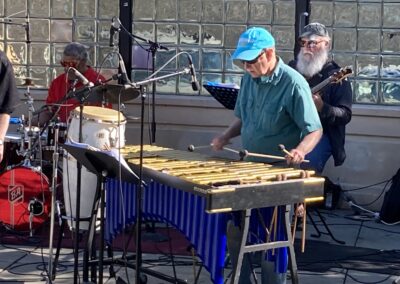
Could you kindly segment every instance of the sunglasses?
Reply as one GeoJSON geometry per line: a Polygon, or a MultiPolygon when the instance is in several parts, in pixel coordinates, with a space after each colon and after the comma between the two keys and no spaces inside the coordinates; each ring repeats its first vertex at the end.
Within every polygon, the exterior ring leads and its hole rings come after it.
{"type": "Polygon", "coordinates": [[[61,60],[60,63],[62,67],[71,67],[76,68],[79,62],[80,61],[73,60],[75,61],[67,61],[61,60]]]}
{"type": "Polygon", "coordinates": [[[249,65],[251,65],[257,63],[259,59],[265,52],[263,51],[254,59],[249,61],[243,60],[241,60],[242,64],[246,64],[245,63],[249,65]]]}
{"type": "Polygon", "coordinates": [[[322,42],[327,42],[324,40],[319,41],[311,40],[307,41],[303,40],[300,40],[299,43],[300,46],[303,47],[313,48],[317,46],[318,44],[322,42]]]}

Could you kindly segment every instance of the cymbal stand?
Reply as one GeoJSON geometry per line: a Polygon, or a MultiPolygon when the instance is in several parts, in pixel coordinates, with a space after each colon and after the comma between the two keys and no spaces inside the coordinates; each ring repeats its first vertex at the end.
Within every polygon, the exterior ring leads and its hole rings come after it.
{"type": "Polygon", "coordinates": [[[23,94],[27,97],[27,101],[26,103],[28,106],[28,125],[26,130],[24,126],[23,133],[23,137],[21,143],[21,150],[22,154],[25,158],[23,164],[23,166],[28,167],[32,167],[31,162],[32,157],[33,153],[32,149],[33,141],[34,138],[40,139],[40,137],[39,133],[35,133],[37,137],[33,137],[35,136],[32,125],[32,115],[34,111],[34,107],[33,103],[34,101],[31,95],[30,94],[30,88],[31,87],[27,86],[27,90],[25,94],[23,94]],[[24,149],[24,143],[27,139],[27,143],[28,141],[27,149],[24,149]],[[24,136],[27,135],[27,137],[24,136]]]}

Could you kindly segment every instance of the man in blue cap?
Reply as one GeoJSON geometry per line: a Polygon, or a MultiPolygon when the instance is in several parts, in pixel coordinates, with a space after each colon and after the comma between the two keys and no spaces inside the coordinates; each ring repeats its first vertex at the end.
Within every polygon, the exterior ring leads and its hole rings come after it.
{"type": "MultiPolygon", "coordinates": [[[[234,63],[246,71],[241,82],[241,86],[234,111],[236,117],[232,124],[221,134],[212,140],[213,150],[221,150],[224,145],[228,144],[231,138],[241,135],[242,145],[248,152],[263,154],[282,155],[277,145],[282,144],[291,152],[286,157],[288,164],[300,164],[304,159],[305,155],[312,151],[322,135],[322,128],[316,108],[313,102],[310,89],[305,79],[298,73],[287,65],[276,55],[274,38],[267,30],[257,27],[253,27],[244,32],[239,39],[237,47],[232,57],[234,63]]],[[[262,283],[286,283],[287,257],[285,263],[278,264],[278,257],[268,253],[263,255],[261,264],[262,272],[262,283]]],[[[227,234],[228,250],[235,265],[240,245],[240,238],[239,221],[235,213],[233,220],[228,223],[227,234]]],[[[251,283],[250,274],[251,268],[248,257],[244,257],[239,283],[251,283]]],[[[261,160],[254,158],[248,158],[257,161],[261,160]]],[[[271,162],[264,159],[262,162],[271,162]]]]}

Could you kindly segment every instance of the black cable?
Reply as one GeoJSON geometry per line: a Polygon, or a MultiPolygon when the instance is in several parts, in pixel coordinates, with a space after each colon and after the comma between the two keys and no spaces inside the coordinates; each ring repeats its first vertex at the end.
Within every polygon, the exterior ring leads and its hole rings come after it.
{"type": "Polygon", "coordinates": [[[365,186],[353,189],[343,190],[341,191],[345,192],[348,192],[361,190],[367,188],[378,185],[389,182],[389,180],[390,182],[392,178],[379,182],[378,183],[365,186]]]}
{"type": "Polygon", "coordinates": [[[354,281],[358,283],[367,284],[375,284],[382,283],[389,279],[390,279],[391,275],[390,275],[379,281],[369,282],[362,281],[355,278],[355,277],[348,274],[346,275],[354,281]]]}
{"type": "Polygon", "coordinates": [[[377,197],[373,200],[368,203],[362,204],[358,204],[356,205],[363,206],[367,206],[371,205],[380,199],[380,198],[385,192],[387,187],[392,180],[391,178],[390,180],[388,180],[379,194],[378,197],[377,197]]]}

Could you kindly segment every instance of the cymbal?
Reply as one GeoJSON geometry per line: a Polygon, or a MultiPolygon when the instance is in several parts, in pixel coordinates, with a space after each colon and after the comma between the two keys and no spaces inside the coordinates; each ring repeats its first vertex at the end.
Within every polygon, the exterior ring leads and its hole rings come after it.
{"type": "Polygon", "coordinates": [[[24,81],[24,83],[19,86],[35,86],[34,82],[33,81],[41,80],[39,78],[27,77],[16,77],[16,79],[24,81]]]}
{"type": "Polygon", "coordinates": [[[103,98],[107,100],[110,103],[116,104],[132,100],[139,96],[140,92],[138,88],[128,87],[124,85],[114,84],[104,84],[106,85],[101,85],[93,87],[90,91],[90,95],[88,97],[87,101],[92,102],[99,102],[103,101],[103,98]],[[120,101],[119,99],[120,96],[120,101]]]}

